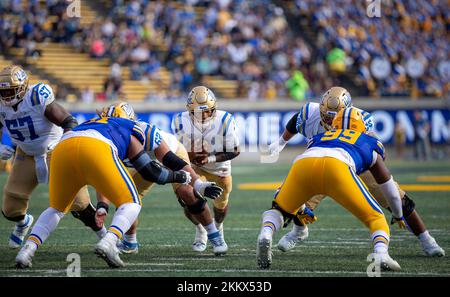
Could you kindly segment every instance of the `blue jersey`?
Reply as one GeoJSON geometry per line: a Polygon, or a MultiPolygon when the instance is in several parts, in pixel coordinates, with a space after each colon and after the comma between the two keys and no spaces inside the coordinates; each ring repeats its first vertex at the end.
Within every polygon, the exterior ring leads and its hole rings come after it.
{"type": "Polygon", "coordinates": [[[145,141],[144,133],[136,122],[127,119],[119,118],[111,118],[103,117],[101,118],[96,118],[83,123],[73,129],[75,131],[96,130],[115,145],[118,151],[118,155],[121,160],[124,160],[126,157],[131,138],[131,135],[135,136],[143,145],[145,141]]]}
{"type": "Polygon", "coordinates": [[[371,167],[374,161],[374,153],[379,154],[384,159],[385,155],[385,151],[381,142],[376,138],[363,133],[351,130],[335,130],[333,131],[329,131],[314,136],[309,143],[308,148],[316,147],[329,148],[339,148],[345,150],[353,160],[355,164],[356,173],[359,174],[365,171],[371,167]]]}

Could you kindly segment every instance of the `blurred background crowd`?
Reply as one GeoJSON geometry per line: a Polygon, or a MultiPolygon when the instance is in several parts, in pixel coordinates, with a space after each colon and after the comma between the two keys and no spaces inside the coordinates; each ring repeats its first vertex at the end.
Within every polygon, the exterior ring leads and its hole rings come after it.
{"type": "MultiPolygon", "coordinates": [[[[328,87],[339,84],[349,89],[354,96],[448,97],[450,86],[449,36],[450,10],[447,0],[380,1],[379,15],[369,16],[367,1],[356,0],[307,0],[285,1],[261,0],[256,1],[228,0],[207,1],[201,0],[170,1],[166,0],[143,0],[81,1],[81,17],[71,17],[66,11],[71,2],[62,0],[0,0],[0,57],[5,63],[9,61],[30,66],[33,72],[55,84],[58,90],[58,98],[63,99],[72,94],[75,100],[91,101],[130,97],[134,100],[178,100],[184,97],[193,84],[206,83],[221,97],[247,98],[251,100],[272,100],[276,98],[289,98],[301,100],[319,97],[328,87]],[[70,71],[59,72],[43,59],[52,55],[49,44],[62,44],[69,54],[87,56],[80,66],[98,65],[108,68],[107,74],[100,71],[95,79],[101,79],[101,86],[95,87],[80,78],[70,71]],[[143,93],[131,93],[141,87],[143,93]],[[90,18],[83,16],[87,8],[90,18]]],[[[61,60],[58,66],[64,65],[65,61],[61,60]]]]}

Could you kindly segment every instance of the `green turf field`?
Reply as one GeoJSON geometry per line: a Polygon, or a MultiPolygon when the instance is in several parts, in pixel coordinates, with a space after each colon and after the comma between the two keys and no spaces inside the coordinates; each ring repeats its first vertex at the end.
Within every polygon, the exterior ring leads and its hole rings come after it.
{"type": "MultiPolygon", "coordinates": [[[[271,276],[366,276],[366,258],[372,250],[368,232],[363,225],[330,199],[326,199],[315,212],[319,220],[310,227],[310,238],[304,243],[286,254],[274,249],[274,261],[270,270],[259,270],[256,265],[255,248],[260,225],[260,214],[271,205],[273,190],[239,190],[239,183],[265,183],[281,181],[287,173],[289,164],[278,164],[238,165],[233,167],[233,181],[234,189],[231,195],[230,210],[225,225],[225,238],[230,248],[226,257],[215,257],[210,247],[202,254],[195,253],[191,249],[195,229],[185,218],[169,186],[154,188],[149,196],[144,198],[144,206],[141,213],[141,224],[138,236],[141,246],[139,254],[121,256],[128,265],[123,269],[110,270],[104,261],[94,255],[93,248],[97,240],[95,235],[69,215],[63,219],[58,228],[36,254],[32,270],[21,271],[14,268],[14,259],[17,252],[8,248],[7,239],[13,225],[4,219],[0,219],[0,276],[66,276],[66,256],[71,253],[79,253],[81,257],[81,276],[271,276]]],[[[431,233],[445,250],[448,257],[440,258],[428,258],[423,255],[418,241],[410,234],[394,226],[390,252],[393,258],[397,260],[403,269],[401,273],[383,273],[382,276],[450,276],[450,190],[442,191],[411,191],[410,196],[414,198],[418,209],[431,233]]],[[[390,166],[397,180],[402,184],[445,185],[450,186],[450,162],[419,163],[391,162],[390,166]],[[420,176],[448,176],[429,180],[420,176]]],[[[48,205],[48,193],[46,187],[40,186],[33,195],[30,210],[36,218],[48,205]]],[[[7,175],[1,174],[0,185],[4,184],[7,175]]],[[[284,231],[275,235],[275,244],[281,236],[284,231]]]]}

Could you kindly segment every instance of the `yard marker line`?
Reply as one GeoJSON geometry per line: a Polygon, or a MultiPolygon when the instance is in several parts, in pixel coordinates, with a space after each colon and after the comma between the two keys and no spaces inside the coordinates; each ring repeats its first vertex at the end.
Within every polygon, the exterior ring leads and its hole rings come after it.
{"type": "Polygon", "coordinates": [[[417,179],[417,181],[424,182],[450,182],[450,176],[418,176],[417,179]]]}

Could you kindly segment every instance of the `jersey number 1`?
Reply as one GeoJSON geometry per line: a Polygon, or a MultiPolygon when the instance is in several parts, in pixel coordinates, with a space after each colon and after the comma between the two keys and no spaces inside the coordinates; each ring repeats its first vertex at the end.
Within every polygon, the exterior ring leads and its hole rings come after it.
{"type": "Polygon", "coordinates": [[[12,120],[5,120],[5,124],[11,135],[11,137],[19,141],[23,142],[25,139],[24,135],[20,132],[20,130],[14,128],[24,127],[23,126],[27,125],[29,130],[30,140],[34,140],[40,137],[36,134],[33,122],[30,116],[29,116],[21,118],[12,120]]]}

